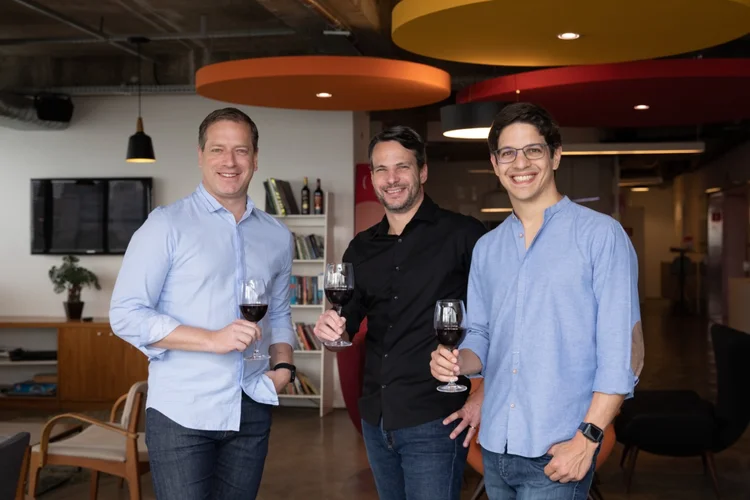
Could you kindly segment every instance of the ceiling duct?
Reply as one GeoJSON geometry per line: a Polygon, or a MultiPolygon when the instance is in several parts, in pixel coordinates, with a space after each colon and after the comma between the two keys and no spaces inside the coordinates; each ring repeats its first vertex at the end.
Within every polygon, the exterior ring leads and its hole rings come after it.
{"type": "Polygon", "coordinates": [[[4,92],[0,92],[0,126],[20,130],[60,130],[68,128],[72,115],[74,106],[69,96],[58,94],[39,94],[31,96],[4,92]]]}

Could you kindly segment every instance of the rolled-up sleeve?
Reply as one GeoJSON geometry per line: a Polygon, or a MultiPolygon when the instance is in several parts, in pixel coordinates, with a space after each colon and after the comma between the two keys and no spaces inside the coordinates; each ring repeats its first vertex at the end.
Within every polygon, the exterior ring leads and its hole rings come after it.
{"type": "Polygon", "coordinates": [[[482,371],[475,376],[484,376],[487,364],[487,359],[489,351],[489,315],[484,300],[482,289],[482,274],[481,269],[483,260],[479,254],[482,248],[478,245],[474,247],[469,275],[467,291],[467,303],[468,331],[459,348],[471,350],[479,359],[482,365],[482,371]]]}
{"type": "Polygon", "coordinates": [[[167,274],[170,268],[172,246],[167,215],[161,208],[157,208],[149,216],[142,226],[133,234],[125,254],[114,288],[111,300],[109,315],[112,331],[121,338],[139,349],[151,360],[160,359],[166,350],[150,345],[160,341],[180,325],[178,321],[156,309],[167,274]]]}
{"type": "Polygon", "coordinates": [[[296,344],[296,335],[292,327],[291,312],[291,294],[290,281],[292,270],[292,265],[294,246],[294,242],[292,234],[290,232],[288,246],[284,251],[283,264],[282,268],[276,277],[273,282],[269,304],[268,320],[268,324],[271,330],[270,334],[271,344],[286,343],[292,346],[293,349],[296,344]]]}
{"type": "Polygon", "coordinates": [[[638,271],[637,256],[628,236],[618,222],[613,221],[612,225],[598,238],[594,249],[593,284],[597,307],[596,330],[596,345],[597,367],[593,387],[594,392],[632,396],[643,361],[643,346],[638,288],[638,271]]]}

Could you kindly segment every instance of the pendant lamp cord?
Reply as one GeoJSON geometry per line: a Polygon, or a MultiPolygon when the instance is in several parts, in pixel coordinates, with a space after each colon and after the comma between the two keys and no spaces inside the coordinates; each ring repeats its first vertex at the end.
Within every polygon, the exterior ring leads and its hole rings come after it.
{"type": "Polygon", "coordinates": [[[141,54],[140,50],[142,45],[139,43],[137,44],[138,60],[138,115],[139,119],[142,115],[141,114],[141,54]]]}

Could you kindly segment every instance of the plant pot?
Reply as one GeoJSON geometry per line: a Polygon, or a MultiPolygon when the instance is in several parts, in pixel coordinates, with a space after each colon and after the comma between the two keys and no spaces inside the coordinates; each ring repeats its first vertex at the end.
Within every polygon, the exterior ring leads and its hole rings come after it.
{"type": "Polygon", "coordinates": [[[82,316],[83,306],[84,308],[84,302],[64,302],[64,306],[66,311],[66,315],[69,320],[80,320],[82,316]]]}

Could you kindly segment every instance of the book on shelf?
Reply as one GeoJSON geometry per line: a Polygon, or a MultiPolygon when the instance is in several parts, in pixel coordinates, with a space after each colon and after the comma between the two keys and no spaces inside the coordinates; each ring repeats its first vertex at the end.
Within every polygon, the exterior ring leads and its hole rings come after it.
{"type": "Polygon", "coordinates": [[[313,234],[305,235],[299,234],[292,232],[295,242],[295,259],[302,260],[318,260],[324,258],[324,240],[321,235],[313,234]]]}
{"type": "Polygon", "coordinates": [[[301,372],[297,371],[295,381],[286,385],[286,386],[283,390],[283,394],[292,395],[319,395],[319,391],[311,381],[307,375],[301,372]]]}
{"type": "Polygon", "coordinates": [[[316,276],[303,276],[293,275],[290,277],[291,297],[291,305],[322,305],[324,301],[324,296],[323,273],[316,276]]]}
{"type": "Polygon", "coordinates": [[[263,182],[266,196],[265,203],[265,211],[270,214],[275,215],[291,215],[300,214],[300,210],[293,193],[290,183],[284,180],[273,178],[269,178],[263,182]]]}
{"type": "Polygon", "coordinates": [[[306,324],[298,321],[295,325],[295,331],[297,338],[297,344],[293,349],[303,351],[317,351],[321,350],[321,344],[319,339],[313,333],[314,324],[306,324]]]}

